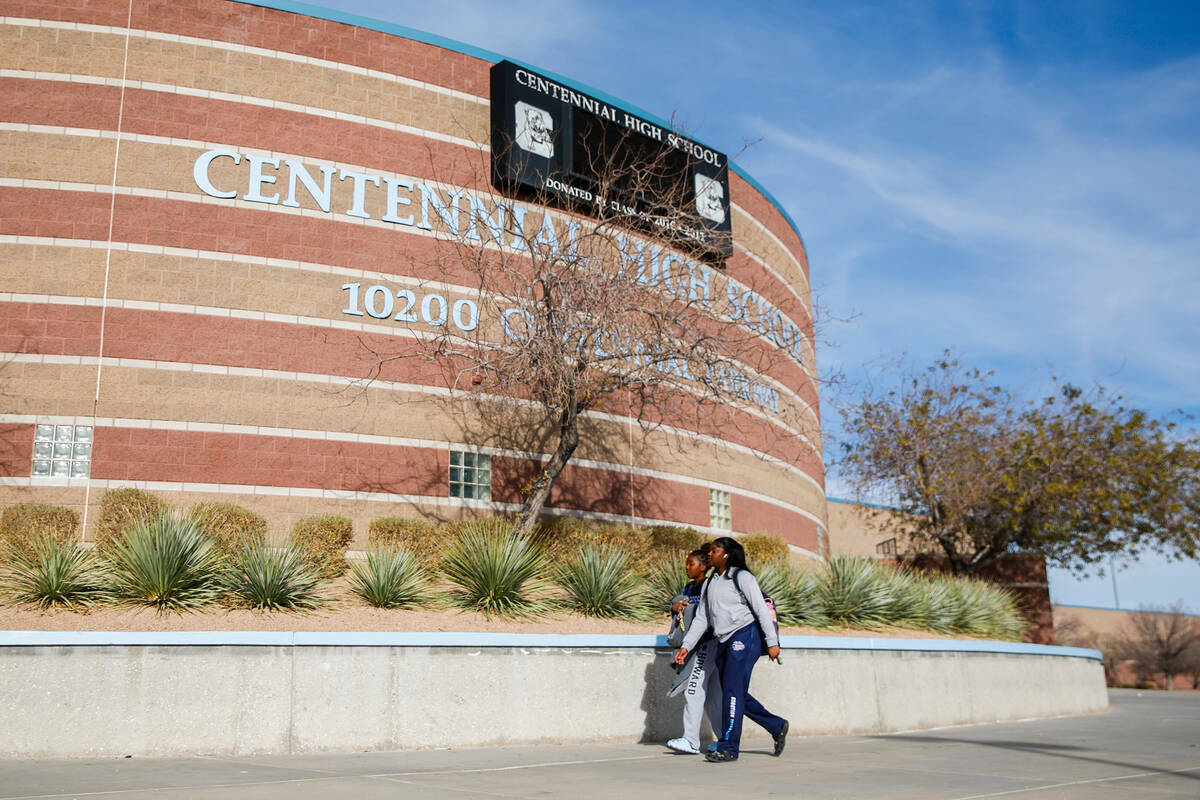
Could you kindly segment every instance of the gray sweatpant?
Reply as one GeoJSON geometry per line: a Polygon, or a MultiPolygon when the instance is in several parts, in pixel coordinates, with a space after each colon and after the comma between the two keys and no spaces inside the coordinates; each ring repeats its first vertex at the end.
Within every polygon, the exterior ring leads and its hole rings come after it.
{"type": "Polygon", "coordinates": [[[719,676],[715,663],[718,642],[714,639],[710,639],[697,646],[691,669],[684,686],[683,735],[693,746],[699,748],[701,724],[705,708],[710,723],[715,731],[719,731],[722,724],[722,689],[719,676]]]}

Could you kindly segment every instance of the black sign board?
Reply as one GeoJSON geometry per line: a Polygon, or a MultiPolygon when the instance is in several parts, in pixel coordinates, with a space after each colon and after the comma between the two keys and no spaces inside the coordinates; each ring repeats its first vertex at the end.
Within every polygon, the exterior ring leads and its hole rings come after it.
{"type": "Polygon", "coordinates": [[[682,245],[721,259],[732,255],[729,196],[728,163],[725,155],[659,125],[511,62],[503,61],[491,67],[492,172],[495,185],[504,190],[526,190],[582,213],[616,210],[635,224],[666,231],[682,245]]]}

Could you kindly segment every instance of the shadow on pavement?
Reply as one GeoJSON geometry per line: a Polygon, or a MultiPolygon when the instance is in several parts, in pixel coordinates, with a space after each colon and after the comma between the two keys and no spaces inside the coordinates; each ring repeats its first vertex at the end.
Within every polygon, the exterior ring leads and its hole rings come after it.
{"type": "Polygon", "coordinates": [[[1087,748],[1070,745],[1014,740],[983,740],[924,735],[899,735],[892,735],[869,737],[874,739],[896,741],[909,741],[923,743],[947,743],[971,745],[1074,760],[1126,768],[1146,772],[1154,772],[1169,773],[1189,780],[1200,781],[1200,774],[1189,774],[1144,764],[1073,754],[1065,751],[1086,751],[1087,748]]]}

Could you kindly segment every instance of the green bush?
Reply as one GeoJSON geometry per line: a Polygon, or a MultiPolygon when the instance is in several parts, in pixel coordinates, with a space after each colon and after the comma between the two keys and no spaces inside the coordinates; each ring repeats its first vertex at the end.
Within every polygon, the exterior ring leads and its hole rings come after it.
{"type": "Polygon", "coordinates": [[[328,579],[337,577],[344,573],[347,567],[345,554],[353,538],[353,528],[351,520],[345,517],[329,515],[302,518],[296,522],[291,531],[291,546],[296,549],[302,561],[312,567],[320,577],[328,579]]]}
{"type": "Polygon", "coordinates": [[[443,570],[445,577],[458,588],[451,590],[448,596],[452,604],[463,609],[479,611],[489,615],[516,616],[530,616],[547,611],[550,607],[544,596],[546,584],[543,578],[548,565],[545,555],[531,537],[515,534],[510,523],[500,520],[485,520],[465,524],[460,537],[445,555],[443,570]]]}
{"type": "Polygon", "coordinates": [[[19,503],[6,507],[0,517],[0,556],[13,557],[19,554],[34,555],[34,542],[49,538],[59,544],[76,541],[80,519],[78,513],[67,507],[33,503],[19,503]]]}
{"type": "Polygon", "coordinates": [[[44,609],[54,606],[62,606],[76,610],[87,609],[112,599],[105,570],[91,552],[84,549],[75,541],[62,541],[51,533],[27,541],[25,547],[15,551],[11,562],[0,577],[0,591],[13,603],[32,603],[44,609]]]}
{"type": "Polygon", "coordinates": [[[738,542],[742,544],[746,552],[747,562],[752,569],[756,569],[769,565],[782,565],[787,563],[790,552],[787,542],[783,539],[775,535],[767,533],[756,533],[739,537],[738,542]]]}
{"type": "Polygon", "coordinates": [[[314,569],[304,562],[297,551],[291,547],[272,549],[263,541],[249,543],[229,557],[228,566],[224,579],[224,587],[233,597],[236,604],[264,610],[306,611],[319,607],[327,599],[319,593],[320,579],[314,569]]]}
{"type": "Polygon", "coordinates": [[[771,597],[775,604],[777,620],[781,626],[803,625],[813,627],[826,626],[829,621],[823,609],[820,598],[821,575],[807,570],[801,570],[786,563],[769,563],[759,569],[755,574],[763,593],[771,597]]]}
{"type": "Polygon", "coordinates": [[[660,613],[670,611],[670,601],[690,582],[684,570],[687,556],[686,552],[677,552],[656,562],[643,577],[642,604],[647,613],[660,613]]]}
{"type": "Polygon", "coordinates": [[[351,592],[372,606],[382,608],[399,608],[421,606],[431,600],[430,579],[417,556],[405,550],[386,543],[380,543],[373,546],[368,552],[365,564],[360,562],[351,563],[349,584],[351,592]]]}
{"type": "Polygon", "coordinates": [[[653,564],[664,558],[669,558],[679,554],[684,556],[702,546],[708,539],[705,534],[691,527],[658,525],[642,529],[646,540],[646,551],[643,555],[643,563],[634,565],[637,570],[645,574],[653,564]]]}
{"type": "Polygon", "coordinates": [[[127,603],[152,606],[161,612],[194,610],[215,600],[222,592],[222,558],[200,525],[194,520],[174,515],[163,515],[153,520],[139,522],[127,530],[123,536],[110,544],[107,555],[112,571],[112,587],[117,599],[127,603]]]}
{"type": "Polygon", "coordinates": [[[826,564],[821,587],[822,608],[832,623],[861,628],[874,628],[892,623],[893,589],[879,564],[871,559],[858,556],[839,555],[832,558],[826,564]]]}
{"type": "Polygon", "coordinates": [[[94,531],[96,546],[103,554],[107,554],[111,546],[122,539],[125,532],[138,524],[155,520],[171,511],[170,504],[149,492],[132,488],[125,489],[107,490],[101,498],[94,531]]]}
{"type": "Polygon", "coordinates": [[[426,569],[434,569],[440,564],[443,553],[457,536],[456,525],[436,525],[424,520],[398,517],[374,519],[369,526],[368,541],[369,547],[386,546],[407,551],[426,569]]]}
{"type": "Polygon", "coordinates": [[[268,543],[268,524],[264,517],[246,508],[233,504],[221,502],[204,502],[195,505],[189,509],[188,515],[200,523],[204,530],[214,541],[215,546],[224,556],[231,557],[247,547],[265,547],[268,543]]]}
{"type": "Polygon", "coordinates": [[[624,551],[614,547],[593,545],[584,548],[557,570],[556,580],[566,593],[565,605],[585,615],[599,617],[635,617],[639,611],[638,580],[627,568],[628,556],[624,551]]]}

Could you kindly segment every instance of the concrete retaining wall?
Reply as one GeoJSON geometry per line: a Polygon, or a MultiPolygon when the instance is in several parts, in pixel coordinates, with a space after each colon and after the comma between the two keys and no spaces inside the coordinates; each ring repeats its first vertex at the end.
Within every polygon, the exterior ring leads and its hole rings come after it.
{"type": "MultiPolygon", "coordinates": [[[[662,740],[679,734],[681,700],[664,698],[673,675],[662,637],[468,634],[170,633],[0,632],[0,756],[7,757],[289,753],[471,746],[524,743],[662,740]]],[[[876,733],[938,726],[1089,713],[1108,708],[1097,651],[1007,643],[785,636],[783,665],[761,660],[754,674],[754,694],[772,710],[790,719],[793,734],[876,733]]],[[[747,721],[746,738],[765,734],[747,721]]]]}

